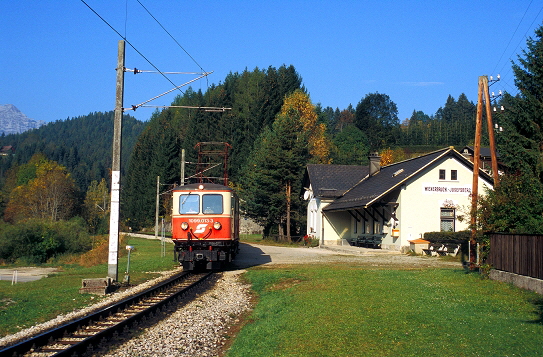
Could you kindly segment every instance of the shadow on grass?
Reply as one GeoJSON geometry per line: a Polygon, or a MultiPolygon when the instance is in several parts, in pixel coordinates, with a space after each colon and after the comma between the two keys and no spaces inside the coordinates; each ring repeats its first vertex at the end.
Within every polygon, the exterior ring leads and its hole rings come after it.
{"type": "Polygon", "coordinates": [[[536,319],[528,322],[530,323],[539,324],[543,325],[543,297],[541,297],[531,301],[531,302],[534,306],[536,311],[534,312],[536,315],[536,319]]]}

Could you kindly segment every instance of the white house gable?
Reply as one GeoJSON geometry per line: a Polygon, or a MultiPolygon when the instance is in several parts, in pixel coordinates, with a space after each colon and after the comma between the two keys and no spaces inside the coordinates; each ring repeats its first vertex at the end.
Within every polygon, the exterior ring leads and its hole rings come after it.
{"type": "MultiPolygon", "coordinates": [[[[446,230],[460,231],[468,229],[471,187],[473,179],[472,164],[453,149],[449,148],[380,168],[374,173],[360,177],[366,171],[358,171],[342,167],[343,176],[338,176],[340,193],[335,196],[322,187],[334,187],[335,178],[333,174],[338,172],[333,165],[323,165],[311,168],[313,175],[320,173],[323,178],[328,174],[329,179],[320,181],[321,190],[313,187],[314,192],[321,192],[310,199],[308,207],[308,233],[320,239],[322,244],[337,244],[342,240],[368,239],[378,241],[382,248],[398,250],[409,245],[409,240],[420,238],[426,232],[446,230]],[[350,188],[344,186],[349,182],[354,185],[350,188]],[[349,174],[353,176],[348,180],[343,177],[349,174]]],[[[478,192],[484,195],[485,187],[492,188],[490,177],[480,171],[478,192]]]]}

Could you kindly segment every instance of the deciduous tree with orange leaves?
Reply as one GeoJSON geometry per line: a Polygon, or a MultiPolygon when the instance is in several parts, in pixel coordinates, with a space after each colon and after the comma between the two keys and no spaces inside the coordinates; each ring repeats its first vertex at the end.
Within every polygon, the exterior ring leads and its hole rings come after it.
{"type": "Polygon", "coordinates": [[[33,218],[48,219],[46,220],[56,221],[70,218],[72,214],[75,203],[75,185],[74,180],[66,168],[54,161],[42,160],[34,164],[36,165],[35,178],[31,179],[26,183],[16,186],[11,193],[5,212],[4,219],[13,223],[26,219],[33,218]]]}
{"type": "Polygon", "coordinates": [[[330,141],[325,137],[326,126],[322,123],[318,123],[318,117],[314,106],[311,102],[309,96],[301,90],[296,90],[285,98],[280,114],[283,115],[298,115],[302,125],[303,130],[308,134],[308,148],[311,156],[310,163],[323,164],[327,164],[331,163],[330,156],[330,141]]]}

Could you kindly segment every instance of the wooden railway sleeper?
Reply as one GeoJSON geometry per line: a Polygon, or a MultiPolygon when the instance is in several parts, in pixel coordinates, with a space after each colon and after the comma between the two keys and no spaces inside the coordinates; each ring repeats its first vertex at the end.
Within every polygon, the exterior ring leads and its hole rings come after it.
{"type": "MultiPolygon", "coordinates": [[[[47,349],[52,349],[55,356],[70,356],[81,353],[85,349],[91,353],[98,342],[105,338],[108,339],[118,335],[117,330],[130,331],[129,324],[133,329],[139,326],[138,317],[154,315],[150,313],[146,314],[147,307],[136,307],[132,305],[129,309],[134,309],[124,321],[111,325],[111,320],[117,320],[122,316],[127,314],[126,306],[130,305],[129,301],[145,300],[144,296],[154,295],[145,291],[132,298],[127,299],[74,322],[46,332],[28,340],[2,350],[0,355],[6,352],[6,356],[28,354],[30,351],[33,355],[43,355],[47,349]],[[43,338],[56,341],[36,347],[36,343],[42,344],[43,338]],[[74,340],[81,337],[81,344],[74,340]],[[72,332],[66,334],[66,327],[72,332]],[[116,315],[108,321],[108,316],[116,315]],[[81,327],[82,323],[87,327],[81,327]]],[[[212,276],[211,274],[199,275],[182,274],[179,278],[186,277],[182,287],[169,289],[165,299],[157,303],[157,311],[161,306],[165,308],[172,303],[184,299],[189,291],[195,286],[196,281],[205,281],[204,277],[212,276]]],[[[178,278],[173,278],[168,281],[172,282],[178,278]]]]}

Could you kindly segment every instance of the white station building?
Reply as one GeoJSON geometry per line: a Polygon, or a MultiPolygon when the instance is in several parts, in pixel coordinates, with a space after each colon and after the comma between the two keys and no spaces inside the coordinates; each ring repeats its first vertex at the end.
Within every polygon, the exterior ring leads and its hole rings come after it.
{"type": "MultiPolygon", "coordinates": [[[[380,167],[380,156],[370,156],[370,166],[344,165],[308,165],[304,177],[305,199],[309,201],[307,211],[307,234],[318,239],[322,245],[337,245],[363,237],[374,239],[382,249],[397,250],[406,250],[410,245],[410,241],[423,238],[424,232],[468,230],[470,221],[471,195],[473,179],[473,163],[453,148],[449,147],[411,159],[380,167]]],[[[479,169],[478,191],[480,195],[493,188],[493,179],[486,173],[479,169]]]]}

